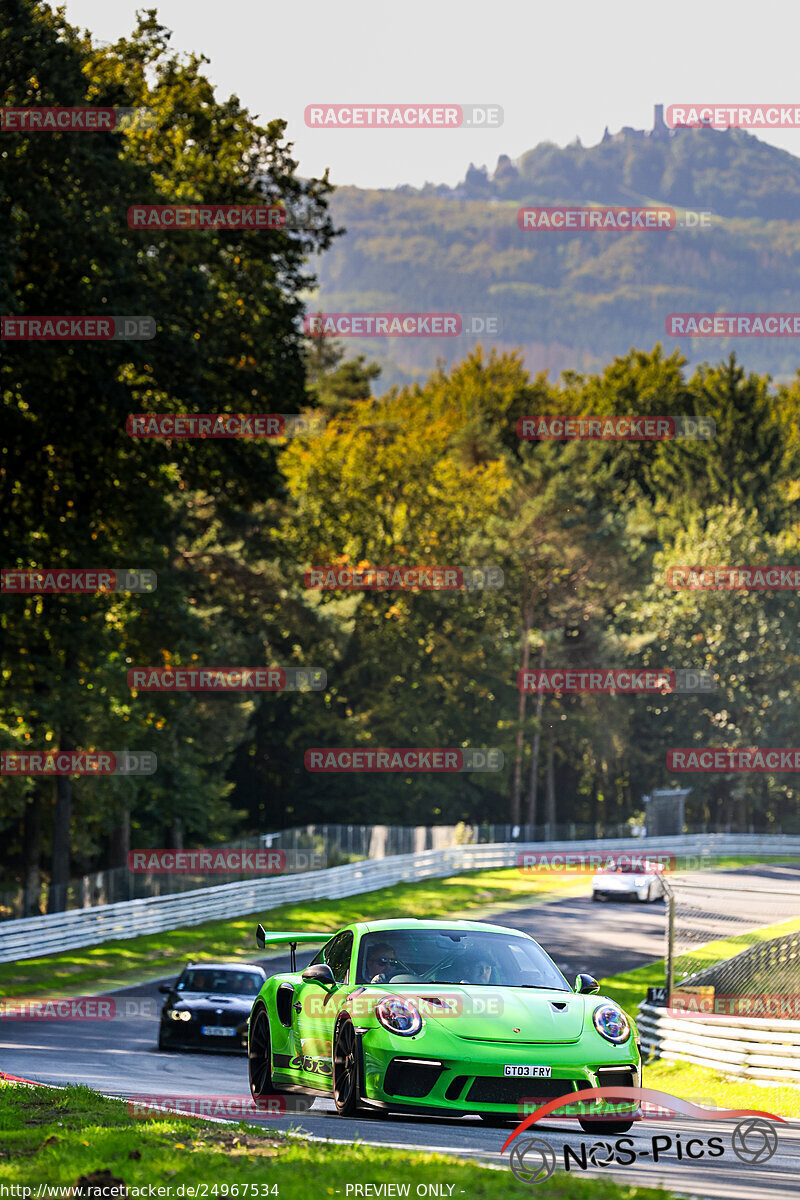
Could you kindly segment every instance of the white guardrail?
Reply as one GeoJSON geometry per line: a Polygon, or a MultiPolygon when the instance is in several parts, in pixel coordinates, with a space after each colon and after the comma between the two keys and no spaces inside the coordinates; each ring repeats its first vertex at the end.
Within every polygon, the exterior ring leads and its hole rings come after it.
{"type": "Polygon", "coordinates": [[[638,1008],[637,1022],[643,1050],[668,1061],[686,1061],[739,1077],[795,1083],[800,1082],[800,1020],[740,1017],[717,1015],[703,1017],[670,1015],[667,1009],[644,1002],[638,1008]]]}
{"type": "Polygon", "coordinates": [[[8,921],[0,923],[0,962],[16,961],[84,947],[268,910],[290,902],[347,897],[397,884],[477,869],[514,866],[520,853],[609,851],[642,854],[667,853],[701,855],[736,854],[800,854],[800,837],[719,834],[575,841],[465,845],[357,862],[302,874],[247,880],[185,892],[8,921]]]}

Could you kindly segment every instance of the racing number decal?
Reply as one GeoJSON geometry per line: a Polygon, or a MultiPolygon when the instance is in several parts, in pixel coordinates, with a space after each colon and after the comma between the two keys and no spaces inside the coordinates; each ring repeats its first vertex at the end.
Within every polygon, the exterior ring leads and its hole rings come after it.
{"type": "Polygon", "coordinates": [[[291,1059],[290,1065],[306,1072],[320,1074],[328,1076],[332,1076],[332,1065],[330,1060],[322,1059],[315,1059],[307,1055],[297,1055],[291,1059]]]}

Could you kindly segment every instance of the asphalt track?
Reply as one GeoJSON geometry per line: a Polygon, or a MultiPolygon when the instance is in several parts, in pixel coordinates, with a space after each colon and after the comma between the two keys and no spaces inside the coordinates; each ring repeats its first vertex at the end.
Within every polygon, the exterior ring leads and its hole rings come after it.
{"type": "MultiPolygon", "coordinates": [[[[105,1093],[126,1097],[248,1097],[247,1063],[243,1056],[156,1051],[157,1017],[162,1000],[154,982],[114,992],[117,1011],[111,1020],[52,1021],[3,1019],[0,1029],[0,1070],[38,1082],[53,1084],[83,1083],[105,1093]]],[[[630,1133],[638,1160],[632,1165],[602,1165],[607,1153],[601,1144],[594,1154],[601,1164],[584,1172],[573,1164],[570,1174],[577,1177],[612,1175],[619,1181],[642,1186],[661,1184],[683,1194],[744,1200],[765,1200],[772,1195],[796,1196],[800,1190],[800,1121],[778,1127],[778,1150],[767,1163],[745,1165],[731,1150],[731,1132],[737,1122],[680,1118],[639,1122],[630,1133]],[[678,1159],[676,1152],[694,1138],[706,1140],[713,1135],[721,1136],[725,1152],[717,1158],[678,1159]],[[653,1162],[653,1138],[672,1137],[670,1148],[660,1141],[659,1161],[653,1162]]],[[[582,970],[601,978],[653,961],[663,955],[664,903],[644,906],[625,902],[593,903],[587,896],[521,909],[491,919],[525,930],[536,937],[570,978],[582,970]]],[[[506,1172],[508,1156],[499,1153],[512,1128],[495,1130],[472,1118],[453,1119],[408,1117],[339,1119],[331,1102],[317,1098],[308,1112],[286,1116],[247,1117],[260,1125],[296,1128],[312,1138],[329,1139],[351,1145],[357,1138],[374,1144],[435,1151],[490,1162],[506,1172]]],[[[558,1174],[563,1174],[563,1147],[566,1142],[575,1151],[615,1139],[582,1133],[575,1121],[547,1119],[517,1140],[540,1136],[554,1148],[558,1174]]],[[[800,867],[775,867],[735,872],[742,887],[756,887],[780,880],[782,890],[800,893],[800,867]]],[[[269,960],[272,973],[288,969],[288,957],[269,960]]],[[[517,1182],[509,1173],[510,1194],[528,1185],[517,1182]]],[[[312,957],[313,951],[297,957],[301,967],[312,957]]],[[[746,911],[747,895],[741,892],[742,912],[746,911]]],[[[761,1106],[769,1111],[767,1088],[761,1106]]],[[[704,1147],[694,1142],[694,1153],[704,1147]]]]}

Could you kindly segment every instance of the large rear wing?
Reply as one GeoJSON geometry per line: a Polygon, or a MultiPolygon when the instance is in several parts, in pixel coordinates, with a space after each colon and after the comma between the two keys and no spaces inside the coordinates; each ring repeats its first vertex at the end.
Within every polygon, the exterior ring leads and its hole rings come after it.
{"type": "Polygon", "coordinates": [[[259,922],[256,932],[256,939],[258,947],[264,950],[266,943],[283,944],[288,944],[290,948],[290,960],[292,973],[296,970],[296,946],[301,943],[326,943],[333,935],[329,932],[274,932],[266,931],[259,922]]]}

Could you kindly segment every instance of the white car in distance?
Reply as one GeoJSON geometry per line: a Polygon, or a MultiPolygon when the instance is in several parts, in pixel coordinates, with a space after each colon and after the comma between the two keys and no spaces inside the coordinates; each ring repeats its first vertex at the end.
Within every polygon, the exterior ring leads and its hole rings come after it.
{"type": "Polygon", "coordinates": [[[614,898],[636,899],[646,903],[661,899],[665,894],[663,879],[664,868],[662,863],[648,861],[633,863],[622,858],[622,861],[611,860],[592,877],[592,901],[614,898]]]}

